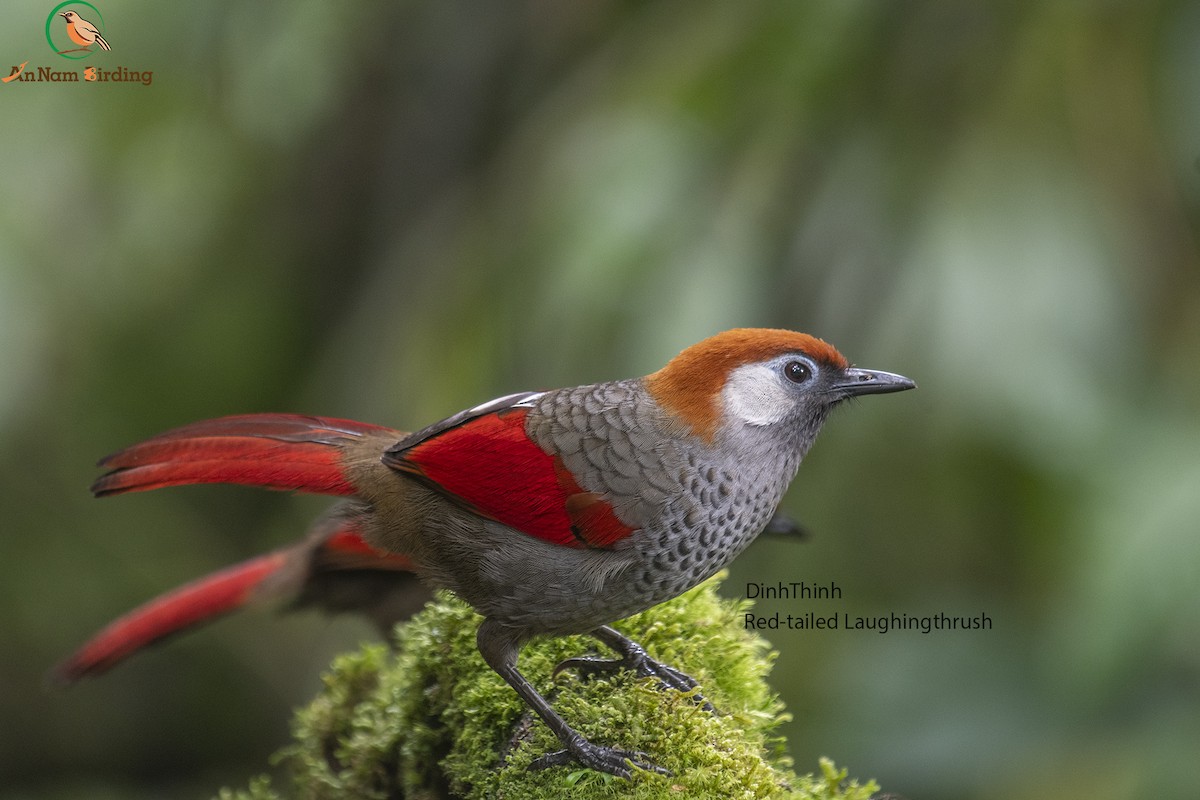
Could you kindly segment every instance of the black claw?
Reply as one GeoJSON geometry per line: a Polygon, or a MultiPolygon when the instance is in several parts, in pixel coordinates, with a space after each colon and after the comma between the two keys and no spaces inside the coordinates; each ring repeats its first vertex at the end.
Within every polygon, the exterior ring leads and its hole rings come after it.
{"type": "Polygon", "coordinates": [[[672,772],[649,761],[649,757],[645,752],[625,750],[596,745],[585,740],[573,742],[570,748],[548,753],[534,760],[528,769],[537,770],[555,766],[567,766],[577,763],[591,769],[624,778],[631,778],[634,768],[670,777],[672,772]]]}

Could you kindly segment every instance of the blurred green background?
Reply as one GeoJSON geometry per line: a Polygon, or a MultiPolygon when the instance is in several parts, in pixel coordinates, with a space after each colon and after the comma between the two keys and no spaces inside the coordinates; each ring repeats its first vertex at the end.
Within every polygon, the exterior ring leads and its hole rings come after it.
{"type": "Polygon", "coordinates": [[[831,420],[784,504],[814,531],[810,542],[762,541],[739,559],[725,593],[741,597],[747,581],[836,580],[846,594],[838,613],[991,614],[994,630],[968,633],[774,633],[776,686],[796,719],[786,729],[798,767],[811,770],[822,753],[910,798],[1194,798],[1200,770],[1200,276],[1197,245],[1200,171],[1200,5],[1184,2],[624,2],[97,2],[112,51],[70,63],[48,49],[43,29],[53,4],[17,0],[0,11],[0,66],[153,70],[152,84],[0,84],[0,503],[0,797],[197,798],[262,770],[332,655],[372,635],[359,620],[251,612],[155,650],[105,677],[62,692],[44,689],[43,672],[103,622],[169,586],[297,537],[326,501],[237,488],[197,487],[95,502],[87,492],[98,456],[180,423],[229,413],[294,410],[415,428],[497,394],[646,374],[689,343],[729,326],[769,324],[825,336],[856,362],[913,376],[920,391],[865,401],[831,420]]]}

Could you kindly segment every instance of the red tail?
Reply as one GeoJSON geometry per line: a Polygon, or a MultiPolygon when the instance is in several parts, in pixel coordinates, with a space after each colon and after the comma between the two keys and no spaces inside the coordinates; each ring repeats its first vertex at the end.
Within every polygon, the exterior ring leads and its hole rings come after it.
{"type": "Polygon", "coordinates": [[[287,563],[287,553],[282,550],[257,557],[196,580],[150,601],[109,624],[54,670],[54,677],[67,684],[88,675],[102,674],[134,652],[174,634],[217,618],[243,606],[254,596],[254,590],[287,563]]]}
{"type": "Polygon", "coordinates": [[[206,576],[162,595],[135,609],[109,624],[54,670],[53,677],[63,683],[72,683],[86,676],[102,674],[139,650],[173,635],[213,621],[254,601],[297,596],[317,585],[315,578],[333,571],[395,574],[413,569],[407,557],[375,551],[362,539],[355,519],[334,520],[329,534],[307,539],[292,547],[259,556],[206,576]]]}
{"type": "Polygon", "coordinates": [[[383,427],[341,419],[281,414],[258,414],[226,417],[194,423],[167,432],[106,457],[99,465],[112,470],[98,479],[91,488],[96,497],[176,485],[206,483],[232,483],[276,489],[339,495],[352,495],[355,489],[345,478],[340,460],[341,446],[367,434],[384,432],[399,438],[402,434],[383,427]]]}
{"type": "MultiPolygon", "coordinates": [[[[113,454],[99,463],[111,470],[94,483],[91,490],[98,496],[194,483],[230,483],[340,495],[356,493],[344,474],[341,457],[343,446],[362,437],[380,433],[397,440],[403,435],[387,428],[340,419],[278,414],[234,416],[199,422],[177,428],[113,454]]],[[[358,506],[347,505],[318,524],[310,536],[296,545],[242,562],[166,593],[112,622],[57,668],[54,675],[64,683],[104,672],[137,651],[176,633],[210,622],[255,600],[291,596],[305,598],[320,590],[319,576],[337,573],[352,575],[357,571],[395,575],[412,567],[407,558],[375,551],[361,537],[358,506]]]]}

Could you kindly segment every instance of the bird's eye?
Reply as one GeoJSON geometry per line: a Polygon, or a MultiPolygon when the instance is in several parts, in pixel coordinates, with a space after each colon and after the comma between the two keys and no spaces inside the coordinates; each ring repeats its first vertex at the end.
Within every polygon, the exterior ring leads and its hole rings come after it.
{"type": "Polygon", "coordinates": [[[797,384],[805,382],[810,378],[812,373],[810,367],[802,361],[793,360],[785,363],[783,367],[783,372],[786,378],[790,381],[797,384]]]}

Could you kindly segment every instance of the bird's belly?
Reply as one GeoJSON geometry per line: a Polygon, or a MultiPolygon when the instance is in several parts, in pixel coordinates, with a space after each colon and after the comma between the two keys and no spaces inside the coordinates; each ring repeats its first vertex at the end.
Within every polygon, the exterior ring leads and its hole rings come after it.
{"type": "Polygon", "coordinates": [[[539,634],[581,633],[629,616],[678,596],[722,569],[753,540],[773,511],[772,506],[750,512],[733,521],[700,530],[681,530],[676,526],[637,531],[629,547],[613,550],[565,548],[529,538],[515,548],[510,538],[502,557],[486,562],[478,579],[453,588],[484,615],[539,634]],[[494,577],[488,574],[493,567],[498,571],[494,577]]]}

